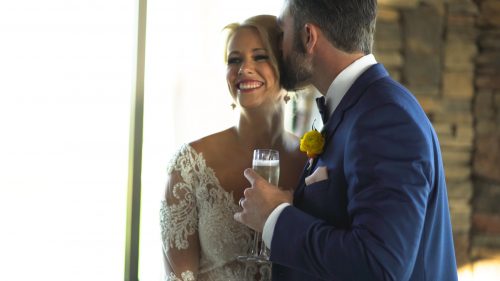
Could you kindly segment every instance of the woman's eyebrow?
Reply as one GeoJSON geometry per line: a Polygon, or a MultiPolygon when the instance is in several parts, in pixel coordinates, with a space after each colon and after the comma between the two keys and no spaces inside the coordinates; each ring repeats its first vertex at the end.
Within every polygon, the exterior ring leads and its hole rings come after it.
{"type": "Polygon", "coordinates": [[[255,51],[253,52],[258,51],[266,51],[267,53],[267,49],[265,48],[255,48],[251,51],[255,51]]]}

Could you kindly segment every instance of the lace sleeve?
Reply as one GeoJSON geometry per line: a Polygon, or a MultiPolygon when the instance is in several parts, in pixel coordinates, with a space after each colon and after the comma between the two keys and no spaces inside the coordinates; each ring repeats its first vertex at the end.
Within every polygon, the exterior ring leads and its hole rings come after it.
{"type": "Polygon", "coordinates": [[[190,271],[186,271],[181,274],[181,278],[176,277],[175,274],[171,273],[167,276],[166,275],[165,281],[195,281],[194,274],[190,271]]]}
{"type": "Polygon", "coordinates": [[[195,275],[198,271],[199,259],[199,242],[197,230],[198,218],[196,204],[195,187],[197,183],[195,170],[193,169],[189,154],[185,149],[180,151],[168,168],[168,178],[165,193],[165,198],[161,203],[160,214],[161,236],[162,236],[163,248],[167,266],[166,271],[168,273],[167,280],[173,280],[188,281],[195,280],[195,275]]]}
{"type": "Polygon", "coordinates": [[[175,248],[179,250],[189,248],[188,236],[193,235],[197,229],[197,217],[195,196],[190,185],[185,182],[175,180],[176,176],[172,173],[169,177],[170,179],[167,185],[165,200],[161,202],[160,217],[161,231],[164,250],[175,248]]]}

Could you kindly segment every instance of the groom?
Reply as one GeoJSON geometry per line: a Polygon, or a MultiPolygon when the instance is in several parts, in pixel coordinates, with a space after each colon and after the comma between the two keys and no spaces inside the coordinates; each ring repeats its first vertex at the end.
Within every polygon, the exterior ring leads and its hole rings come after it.
{"type": "Polygon", "coordinates": [[[285,63],[284,79],[291,90],[312,83],[326,99],[327,120],[322,133],[325,139],[323,151],[304,171],[302,178],[294,194],[281,190],[265,181],[250,168],[243,172],[252,186],[244,191],[245,197],[241,202],[243,210],[234,215],[235,219],[258,231],[263,231],[264,240],[271,250],[271,260],[273,264],[273,280],[362,280],[390,280],[449,281],[457,280],[457,275],[445,179],[438,139],[426,115],[410,92],[392,79],[382,65],[377,63],[371,52],[376,16],[376,0],[286,0],[279,21],[283,31],[283,59],[285,63]]]}

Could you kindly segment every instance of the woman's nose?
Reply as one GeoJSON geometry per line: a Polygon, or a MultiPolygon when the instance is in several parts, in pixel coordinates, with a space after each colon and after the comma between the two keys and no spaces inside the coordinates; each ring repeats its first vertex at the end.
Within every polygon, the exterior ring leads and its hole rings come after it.
{"type": "Polygon", "coordinates": [[[238,74],[240,75],[246,73],[244,74],[249,74],[253,73],[253,65],[250,63],[242,63],[239,69],[238,74]]]}

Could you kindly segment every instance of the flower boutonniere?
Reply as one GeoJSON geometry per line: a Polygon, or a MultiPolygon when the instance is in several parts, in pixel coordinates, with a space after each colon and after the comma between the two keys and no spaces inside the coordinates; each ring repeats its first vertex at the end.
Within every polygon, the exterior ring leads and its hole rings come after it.
{"type": "Polygon", "coordinates": [[[307,156],[309,157],[310,161],[312,160],[323,152],[324,144],[325,144],[325,140],[324,136],[313,127],[314,128],[310,131],[306,132],[300,140],[300,151],[306,152],[307,156]]]}

